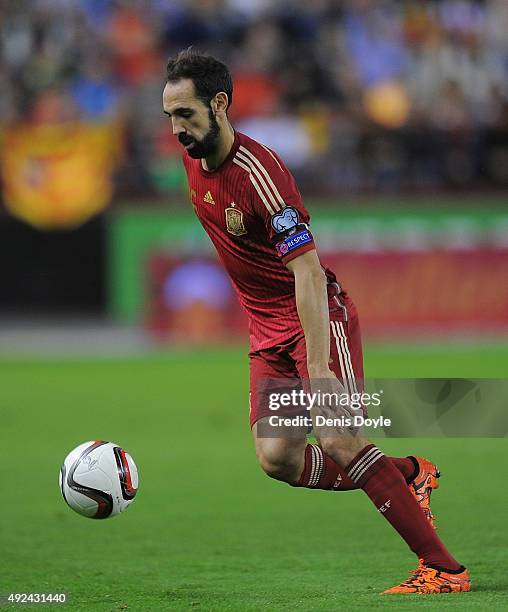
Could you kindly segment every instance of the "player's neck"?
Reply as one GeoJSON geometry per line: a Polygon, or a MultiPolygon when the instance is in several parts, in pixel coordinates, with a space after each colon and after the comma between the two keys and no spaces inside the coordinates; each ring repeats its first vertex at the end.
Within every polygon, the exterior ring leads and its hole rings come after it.
{"type": "Polygon", "coordinates": [[[226,121],[225,125],[221,129],[217,148],[213,155],[205,158],[201,159],[201,163],[204,170],[209,171],[214,171],[223,163],[229,154],[234,143],[235,135],[234,131],[230,123],[226,121]]]}

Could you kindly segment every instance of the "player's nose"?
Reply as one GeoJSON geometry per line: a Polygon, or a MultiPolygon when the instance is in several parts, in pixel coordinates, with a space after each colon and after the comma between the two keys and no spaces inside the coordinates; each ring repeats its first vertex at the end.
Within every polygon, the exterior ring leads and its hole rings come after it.
{"type": "Polygon", "coordinates": [[[177,121],[173,118],[172,125],[172,129],[173,135],[177,136],[185,132],[185,128],[177,121]]]}

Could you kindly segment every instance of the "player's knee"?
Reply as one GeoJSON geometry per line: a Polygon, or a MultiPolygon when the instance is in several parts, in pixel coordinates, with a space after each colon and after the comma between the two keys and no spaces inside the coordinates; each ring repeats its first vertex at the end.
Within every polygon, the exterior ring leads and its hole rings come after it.
{"type": "Polygon", "coordinates": [[[332,457],[341,449],[342,445],[340,441],[336,438],[327,436],[318,436],[318,441],[324,453],[332,457]]]}
{"type": "Polygon", "coordinates": [[[368,442],[363,438],[350,436],[348,435],[335,436],[323,435],[318,437],[319,444],[325,453],[333,459],[337,463],[343,467],[347,466],[352,460],[365,446],[368,442]]]}
{"type": "Polygon", "coordinates": [[[271,478],[292,484],[296,484],[300,477],[302,469],[301,463],[301,459],[297,458],[294,453],[276,453],[260,449],[257,453],[258,462],[265,473],[271,478]]]}

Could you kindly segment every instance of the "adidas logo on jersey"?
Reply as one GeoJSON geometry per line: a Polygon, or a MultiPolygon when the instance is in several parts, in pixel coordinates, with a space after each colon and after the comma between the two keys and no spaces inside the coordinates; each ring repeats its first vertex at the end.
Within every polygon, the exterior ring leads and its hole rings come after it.
{"type": "Polygon", "coordinates": [[[214,205],[215,205],[215,202],[210,191],[207,191],[203,199],[204,202],[207,203],[214,205]]]}

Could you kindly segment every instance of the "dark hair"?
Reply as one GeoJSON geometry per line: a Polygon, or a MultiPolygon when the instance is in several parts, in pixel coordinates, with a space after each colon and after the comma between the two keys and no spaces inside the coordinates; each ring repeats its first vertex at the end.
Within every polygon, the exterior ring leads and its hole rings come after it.
{"type": "Polygon", "coordinates": [[[169,59],[167,65],[167,82],[176,82],[182,79],[191,79],[194,85],[196,96],[200,99],[208,106],[211,100],[217,93],[222,91],[226,93],[228,97],[228,109],[232,102],[233,86],[231,75],[227,66],[212,56],[201,54],[189,48],[178,53],[177,57],[169,59]]]}

